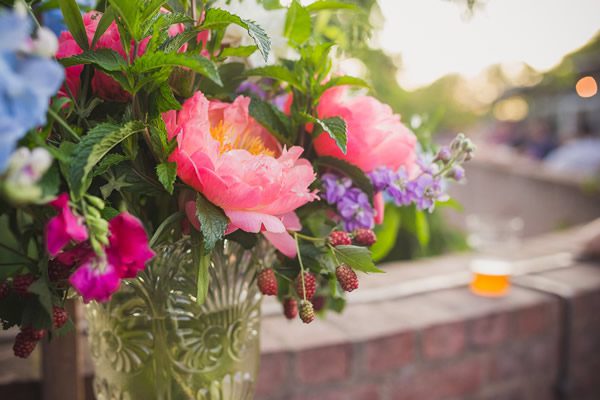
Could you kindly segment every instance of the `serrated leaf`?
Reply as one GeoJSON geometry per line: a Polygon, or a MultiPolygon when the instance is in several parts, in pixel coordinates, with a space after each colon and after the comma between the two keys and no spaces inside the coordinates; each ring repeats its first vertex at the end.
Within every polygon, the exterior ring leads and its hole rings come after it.
{"type": "Polygon", "coordinates": [[[347,176],[352,179],[353,183],[368,195],[372,202],[374,191],[373,186],[370,180],[361,169],[341,159],[325,156],[327,157],[320,157],[316,160],[316,164],[319,166],[336,170],[340,173],[347,176]]]}
{"type": "Polygon", "coordinates": [[[199,55],[180,53],[165,53],[159,52],[157,53],[148,53],[136,58],[133,64],[130,68],[130,72],[139,74],[148,72],[165,67],[187,67],[200,74],[205,76],[220,86],[222,86],[222,82],[215,63],[208,59],[199,55]]]}
{"type": "Polygon", "coordinates": [[[297,45],[301,45],[309,39],[312,31],[312,26],[310,14],[306,8],[302,6],[298,0],[293,0],[287,11],[284,32],[284,36],[288,38],[293,43],[297,45]]]}
{"type": "Polygon", "coordinates": [[[303,89],[301,84],[296,78],[292,71],[282,66],[276,65],[271,65],[273,66],[268,66],[256,68],[246,71],[246,76],[258,76],[270,78],[285,82],[301,90],[303,89]]]}
{"type": "Polygon", "coordinates": [[[89,44],[80,9],[76,1],[74,0],[59,0],[59,4],[66,26],[81,49],[85,50],[89,49],[89,44]]]}
{"type": "Polygon", "coordinates": [[[69,177],[70,186],[76,201],[81,197],[89,184],[88,177],[93,167],[113,148],[127,138],[144,130],[144,124],[138,121],[131,121],[122,126],[111,123],[105,123],[98,125],[87,133],[77,145],[74,151],[70,162],[69,177]]]}
{"type": "MultiPolygon", "coordinates": [[[[316,124],[332,138],[343,153],[346,154],[347,150],[347,130],[345,121],[339,117],[334,117],[322,119],[317,118],[308,114],[303,113],[302,116],[305,118],[306,122],[311,122],[316,124]]],[[[317,136],[318,132],[316,132],[313,135],[317,136]]]]}
{"type": "Polygon", "coordinates": [[[332,248],[336,256],[339,261],[346,264],[356,270],[367,273],[381,273],[385,272],[375,266],[372,259],[371,252],[366,247],[347,245],[342,245],[332,248]]]}
{"type": "Polygon", "coordinates": [[[223,58],[228,57],[248,57],[254,53],[258,48],[254,44],[250,46],[228,47],[223,49],[219,55],[219,56],[223,58]]]}
{"type": "Polygon", "coordinates": [[[46,312],[50,315],[52,315],[52,296],[50,290],[46,281],[40,278],[32,283],[28,288],[28,292],[36,294],[40,303],[46,312]]]}
{"type": "Polygon", "coordinates": [[[129,0],[109,0],[110,4],[121,18],[125,26],[131,35],[138,39],[142,39],[139,37],[135,37],[138,23],[140,8],[138,7],[139,1],[129,0]]]}
{"type": "Polygon", "coordinates": [[[203,233],[205,250],[212,251],[216,243],[223,237],[229,221],[223,210],[211,203],[199,193],[196,199],[196,216],[200,224],[201,232],[203,233]]]}
{"type": "Polygon", "coordinates": [[[181,109],[181,104],[177,100],[174,95],[172,89],[167,85],[161,85],[158,90],[154,91],[152,94],[152,103],[151,107],[159,114],[172,110],[177,110],[181,109]]]}
{"type": "Polygon", "coordinates": [[[120,54],[115,51],[110,49],[103,48],[101,49],[91,50],[75,56],[64,58],[59,60],[61,64],[65,67],[84,64],[92,64],[107,72],[123,71],[127,68],[127,63],[120,54]]]}
{"type": "Polygon", "coordinates": [[[283,144],[292,145],[294,141],[290,137],[290,133],[289,118],[273,105],[267,102],[261,100],[252,96],[249,108],[249,112],[252,117],[262,125],[283,144]]]}
{"type": "Polygon", "coordinates": [[[158,179],[165,189],[169,194],[173,194],[174,185],[177,175],[177,164],[173,162],[167,162],[156,165],[156,171],[158,179]]]}
{"type": "Polygon", "coordinates": [[[106,31],[115,19],[115,14],[112,7],[108,7],[103,14],[98,24],[92,40],[91,48],[94,49],[97,42],[100,38],[106,31]]]}
{"type": "Polygon", "coordinates": [[[265,61],[267,61],[271,46],[271,42],[267,34],[262,27],[261,27],[253,21],[243,19],[240,17],[227,11],[217,8],[212,8],[207,11],[204,21],[201,26],[202,29],[209,29],[224,28],[230,24],[235,24],[247,30],[248,34],[254,41],[262,55],[265,61]]]}
{"type": "Polygon", "coordinates": [[[118,153],[109,154],[101,160],[98,164],[93,170],[92,175],[95,176],[101,175],[108,171],[109,168],[122,162],[129,159],[128,157],[122,154],[118,153]]]}
{"type": "Polygon", "coordinates": [[[60,185],[60,176],[59,171],[58,164],[54,163],[52,165],[41,178],[38,184],[42,191],[42,197],[50,197],[54,196],[58,193],[60,185]]]}

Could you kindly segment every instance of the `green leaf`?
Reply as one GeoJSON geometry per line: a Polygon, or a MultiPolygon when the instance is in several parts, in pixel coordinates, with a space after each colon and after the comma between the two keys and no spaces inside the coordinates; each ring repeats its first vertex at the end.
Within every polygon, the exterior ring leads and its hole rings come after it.
{"type": "Polygon", "coordinates": [[[177,164],[173,162],[164,162],[156,166],[156,171],[158,179],[169,194],[173,194],[174,185],[177,175],[177,164]]]}
{"type": "Polygon", "coordinates": [[[303,90],[301,83],[298,81],[292,71],[282,66],[276,65],[272,65],[270,66],[260,67],[249,70],[246,72],[246,76],[258,76],[276,79],[277,80],[288,83],[293,86],[301,90],[303,90]]]}
{"type": "Polygon", "coordinates": [[[374,191],[373,186],[370,180],[361,169],[343,160],[332,157],[319,157],[316,161],[317,165],[323,167],[335,170],[352,179],[353,183],[367,194],[372,202],[374,191]]]}
{"type": "Polygon", "coordinates": [[[306,8],[302,6],[298,0],[293,0],[287,12],[284,31],[284,36],[288,38],[294,44],[301,45],[307,41],[310,37],[312,29],[311,17],[309,12],[306,8]]]}
{"type": "Polygon", "coordinates": [[[205,76],[222,87],[222,83],[216,65],[210,60],[199,55],[180,53],[160,53],[147,53],[135,59],[134,63],[130,68],[130,72],[139,74],[149,72],[153,70],[165,67],[187,67],[200,74],[205,76]]]}
{"type": "Polygon", "coordinates": [[[159,114],[172,110],[177,110],[181,109],[181,104],[177,100],[174,95],[169,85],[161,85],[158,90],[154,91],[152,94],[152,102],[151,107],[159,114]]]}
{"type": "Polygon", "coordinates": [[[415,216],[415,233],[418,240],[422,248],[426,248],[428,246],[430,239],[430,235],[429,224],[424,211],[417,210],[415,216]]]}
{"type": "Polygon", "coordinates": [[[196,215],[201,226],[200,227],[204,237],[204,246],[207,251],[212,251],[217,241],[219,241],[223,236],[229,221],[223,210],[211,203],[205,198],[202,195],[198,194],[196,200],[196,215]]]}
{"type": "Polygon", "coordinates": [[[336,86],[350,85],[351,86],[358,86],[366,88],[370,88],[370,86],[362,79],[356,77],[350,76],[337,76],[339,77],[334,77],[329,80],[326,84],[321,87],[321,93],[330,88],[336,86]]]}
{"type": "Polygon", "coordinates": [[[64,67],[69,67],[74,65],[87,64],[92,64],[107,72],[123,71],[127,68],[127,63],[120,54],[115,51],[110,49],[103,48],[101,49],[91,50],[75,56],[59,60],[64,67]]]}
{"type": "Polygon", "coordinates": [[[58,193],[60,185],[60,176],[59,171],[58,164],[54,163],[52,165],[41,178],[38,184],[42,191],[42,197],[53,197],[58,193]]]}
{"type": "MultiPolygon", "coordinates": [[[[320,119],[305,113],[301,114],[305,118],[306,122],[311,122],[316,124],[332,138],[343,153],[346,154],[347,150],[347,130],[345,121],[339,117],[335,117],[320,119]]],[[[319,132],[314,132],[313,136],[317,136],[319,132]]]]}
{"type": "Polygon", "coordinates": [[[385,258],[394,247],[395,246],[397,237],[401,222],[400,214],[396,206],[392,204],[386,204],[383,223],[375,227],[375,232],[377,237],[377,241],[371,248],[372,256],[374,261],[377,262],[385,258]]]}
{"type": "Polygon", "coordinates": [[[112,123],[103,123],[98,125],[88,132],[77,145],[70,161],[69,180],[75,201],[79,199],[90,184],[88,177],[93,167],[113,148],[127,138],[144,130],[144,125],[138,121],[131,121],[122,126],[116,125],[112,123]]]}
{"type": "Polygon", "coordinates": [[[81,49],[85,50],[89,49],[89,44],[80,9],[76,1],[74,0],[59,0],[60,7],[66,26],[81,49]]]}
{"type": "Polygon", "coordinates": [[[219,55],[219,56],[223,58],[228,57],[248,57],[254,53],[258,48],[254,44],[250,46],[228,47],[223,49],[219,55]]]}
{"type": "Polygon", "coordinates": [[[115,14],[112,8],[108,7],[103,14],[98,24],[92,40],[91,48],[94,49],[98,40],[104,34],[111,24],[115,19],[115,14]]]}
{"type": "Polygon", "coordinates": [[[259,99],[253,96],[250,103],[249,110],[250,115],[264,127],[283,144],[293,145],[293,140],[289,137],[291,128],[289,124],[289,118],[272,104],[259,99]]]}
{"type": "Polygon", "coordinates": [[[101,175],[107,172],[111,167],[129,159],[126,155],[118,153],[112,153],[114,154],[109,154],[101,160],[98,164],[93,170],[92,175],[95,176],[101,175]]]}
{"type": "Polygon", "coordinates": [[[253,21],[243,19],[236,15],[224,10],[216,8],[211,8],[206,13],[205,18],[201,26],[202,29],[222,29],[233,23],[247,30],[248,34],[254,41],[262,55],[265,61],[267,61],[269,52],[271,47],[271,42],[264,29],[253,21]]]}
{"type": "Polygon", "coordinates": [[[51,316],[53,312],[52,305],[52,296],[49,288],[47,283],[44,279],[40,278],[31,284],[28,289],[29,292],[37,295],[40,303],[46,312],[51,316]]]}
{"type": "Polygon", "coordinates": [[[138,0],[109,0],[110,5],[114,8],[117,13],[121,18],[130,34],[136,39],[142,39],[136,36],[136,34],[140,9],[138,5],[140,1],[138,0]]]}
{"type": "Polygon", "coordinates": [[[306,6],[307,12],[315,12],[325,10],[335,10],[344,9],[351,10],[360,11],[360,8],[356,5],[347,3],[340,1],[324,0],[320,0],[310,4],[306,6]]]}
{"type": "Polygon", "coordinates": [[[347,245],[337,246],[332,248],[337,258],[341,263],[345,263],[353,269],[367,273],[373,272],[374,273],[381,273],[385,272],[375,266],[372,259],[371,252],[366,247],[347,245]]]}

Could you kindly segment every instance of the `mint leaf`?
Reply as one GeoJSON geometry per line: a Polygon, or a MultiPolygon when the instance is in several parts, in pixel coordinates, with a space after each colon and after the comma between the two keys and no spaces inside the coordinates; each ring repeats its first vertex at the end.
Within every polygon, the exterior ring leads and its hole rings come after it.
{"type": "Polygon", "coordinates": [[[160,52],[156,53],[147,53],[135,59],[134,63],[130,68],[130,72],[140,74],[148,72],[165,67],[187,67],[200,74],[205,76],[220,86],[222,86],[222,82],[215,63],[208,59],[199,55],[180,53],[165,53],[160,52]]]}
{"type": "Polygon", "coordinates": [[[289,118],[272,104],[252,96],[249,108],[249,112],[252,117],[262,125],[283,144],[293,145],[293,141],[290,135],[291,128],[289,124],[289,118]]]}
{"type": "Polygon", "coordinates": [[[89,44],[80,9],[76,1],[74,0],[59,0],[59,4],[66,26],[81,49],[85,50],[89,49],[89,44]]]}
{"type": "Polygon", "coordinates": [[[177,164],[173,162],[164,162],[156,166],[156,171],[158,179],[169,194],[173,194],[174,185],[177,175],[177,164]]]}
{"type": "Polygon", "coordinates": [[[204,246],[207,251],[212,251],[216,243],[223,237],[229,221],[223,210],[213,204],[200,194],[198,194],[196,200],[196,216],[200,224],[201,231],[204,237],[204,246]]]}
{"type": "Polygon", "coordinates": [[[366,247],[347,245],[332,247],[338,260],[342,263],[344,263],[356,270],[367,273],[373,272],[374,273],[381,273],[385,272],[375,266],[372,259],[371,252],[366,247]]]}
{"type": "Polygon", "coordinates": [[[307,41],[310,37],[312,29],[311,19],[310,14],[307,9],[300,4],[298,0],[294,0],[287,11],[284,32],[284,36],[288,38],[293,43],[297,45],[301,45],[307,41]]]}
{"type": "MultiPolygon", "coordinates": [[[[337,145],[345,155],[347,151],[347,129],[345,121],[339,117],[334,117],[322,119],[317,118],[308,114],[303,113],[302,115],[307,122],[311,122],[317,124],[319,128],[323,131],[327,132],[331,138],[335,141],[337,145]]],[[[315,132],[315,137],[320,132],[315,132]]]]}

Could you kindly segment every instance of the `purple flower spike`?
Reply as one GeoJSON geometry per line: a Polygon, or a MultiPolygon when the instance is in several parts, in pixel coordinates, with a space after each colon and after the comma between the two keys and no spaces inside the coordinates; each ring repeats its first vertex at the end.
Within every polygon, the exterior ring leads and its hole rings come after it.
{"type": "Polygon", "coordinates": [[[448,197],[443,191],[442,185],[440,179],[428,174],[424,174],[409,183],[408,188],[414,195],[414,201],[419,209],[432,212],[435,206],[435,201],[445,201],[448,197]]]}
{"type": "Polygon", "coordinates": [[[328,204],[335,204],[339,202],[345,195],[348,190],[352,185],[352,182],[350,178],[344,177],[329,173],[327,173],[322,176],[322,180],[324,191],[324,197],[328,204]]]}
{"type": "Polygon", "coordinates": [[[371,229],[374,225],[374,221],[375,213],[373,208],[370,203],[367,195],[359,189],[355,188],[347,190],[343,198],[339,201],[337,206],[339,214],[344,222],[344,226],[347,231],[351,231],[358,228],[366,228],[371,229]]]}
{"type": "Polygon", "coordinates": [[[373,171],[368,174],[371,181],[376,192],[385,191],[391,183],[395,176],[392,170],[385,167],[379,167],[373,171]]]}
{"type": "Polygon", "coordinates": [[[387,194],[393,199],[396,205],[400,206],[404,206],[408,205],[412,203],[414,198],[413,193],[409,189],[408,173],[402,168],[394,175],[387,190],[387,194]]]}

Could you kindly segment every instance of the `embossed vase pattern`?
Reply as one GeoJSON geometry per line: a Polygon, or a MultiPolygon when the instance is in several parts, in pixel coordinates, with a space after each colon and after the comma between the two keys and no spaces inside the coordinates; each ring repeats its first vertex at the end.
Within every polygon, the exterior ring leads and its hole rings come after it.
{"type": "Polygon", "coordinates": [[[94,389],[98,400],[252,400],[259,359],[260,294],[255,283],[256,272],[260,263],[269,263],[275,255],[266,245],[257,246],[253,251],[244,250],[238,243],[227,241],[214,250],[211,260],[209,293],[204,304],[198,305],[195,298],[197,269],[193,261],[190,240],[185,238],[177,242],[159,247],[155,258],[137,278],[123,283],[121,288],[108,303],[90,303],[87,307],[90,349],[95,366],[94,389]]]}

